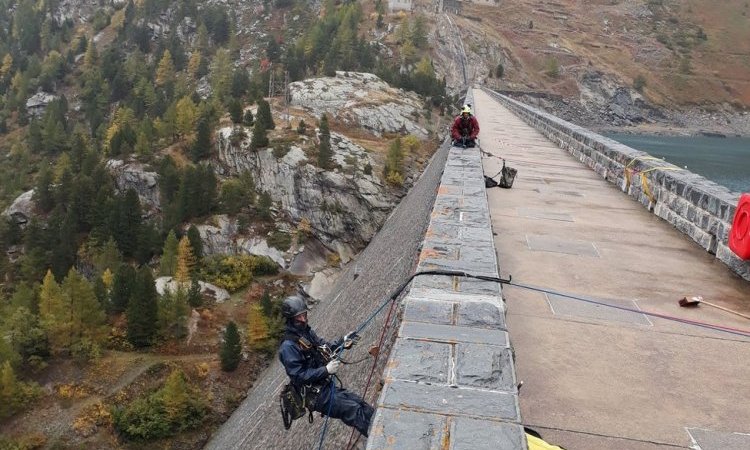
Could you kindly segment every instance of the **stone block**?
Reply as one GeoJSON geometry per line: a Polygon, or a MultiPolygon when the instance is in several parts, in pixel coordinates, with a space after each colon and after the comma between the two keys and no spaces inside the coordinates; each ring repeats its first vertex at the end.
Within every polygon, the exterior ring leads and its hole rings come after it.
{"type": "Polygon", "coordinates": [[[511,351],[509,348],[476,344],[458,344],[456,355],[456,383],[460,386],[467,386],[511,392],[517,392],[516,381],[511,351]]]}
{"type": "Polygon", "coordinates": [[[505,320],[505,311],[501,300],[496,303],[482,302],[461,303],[458,307],[458,315],[456,325],[463,326],[507,330],[505,320]]]}
{"type": "Polygon", "coordinates": [[[441,450],[445,448],[447,433],[447,417],[441,415],[400,410],[399,409],[379,408],[375,416],[367,443],[367,449],[412,450],[441,450]]]}
{"type": "Polygon", "coordinates": [[[463,415],[478,418],[487,418],[496,420],[519,421],[520,417],[517,395],[512,393],[504,392],[418,383],[399,380],[386,382],[378,407],[400,408],[423,412],[431,412],[459,416],[463,415]]]}
{"type": "Polygon", "coordinates": [[[528,449],[525,433],[522,426],[516,424],[459,417],[453,421],[451,431],[451,450],[524,450],[528,449]]]}
{"type": "Polygon", "coordinates": [[[494,282],[482,281],[474,279],[459,279],[457,290],[462,293],[481,295],[499,295],[501,291],[500,285],[494,282]]]}
{"type": "Polygon", "coordinates": [[[412,299],[411,296],[407,298],[403,319],[404,321],[421,322],[449,325],[453,323],[453,313],[454,303],[450,302],[433,301],[425,300],[412,299]]]}
{"type": "Polygon", "coordinates": [[[434,342],[400,339],[397,343],[388,364],[389,369],[386,379],[392,378],[431,383],[447,384],[451,375],[450,372],[451,344],[446,344],[434,342]]]}

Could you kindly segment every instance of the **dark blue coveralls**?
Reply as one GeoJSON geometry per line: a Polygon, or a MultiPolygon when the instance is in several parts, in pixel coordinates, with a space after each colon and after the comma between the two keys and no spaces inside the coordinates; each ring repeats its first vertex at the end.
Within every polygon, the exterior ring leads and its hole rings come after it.
{"type": "Polygon", "coordinates": [[[370,423],[374,410],[370,405],[357,395],[342,388],[335,388],[332,405],[330,405],[332,384],[331,378],[326,369],[324,361],[317,351],[317,347],[326,344],[332,349],[341,345],[343,337],[332,343],[321,339],[307,324],[303,330],[288,323],[285,332],[285,337],[279,348],[279,358],[292,382],[299,389],[306,387],[312,387],[321,390],[312,410],[328,415],[330,406],[330,417],[340,419],[346,424],[357,429],[362,435],[367,436],[370,423]],[[303,350],[298,343],[299,337],[303,337],[312,344],[312,348],[308,350],[303,350]],[[289,338],[296,335],[294,340],[289,338]]]}

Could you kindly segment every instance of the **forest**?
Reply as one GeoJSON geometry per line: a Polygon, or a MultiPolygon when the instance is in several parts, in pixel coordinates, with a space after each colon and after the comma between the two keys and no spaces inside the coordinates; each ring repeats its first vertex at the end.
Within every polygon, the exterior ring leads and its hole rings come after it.
{"type": "MultiPolygon", "coordinates": [[[[304,241],[308,224],[300,223],[292,234],[278,230],[271,196],[248,174],[230,178],[218,177],[213,162],[215,130],[227,116],[234,123],[252,127],[252,150],[282,145],[267,134],[276,127],[266,95],[270,71],[288,71],[292,80],[333,75],[336,70],[372,72],[394,85],[423,94],[428,107],[446,108],[453,99],[446,95],[444,80],[438,80],[429,57],[424,17],[396,18],[399,55],[388,58],[363,35],[363,4],[324,2],[321,14],[302,1],[279,0],[262,4],[262,14],[299,13],[305,26],[295,30],[268,30],[268,38],[254,43],[239,39],[238,19],[227,6],[160,0],[126,1],[104,9],[90,4],[90,18],[84,25],[64,15],[59,0],[0,0],[0,205],[6,207],[21,194],[32,189],[33,215],[27,221],[5,216],[0,222],[0,333],[0,418],[8,423],[51,397],[76,398],[74,384],[53,383],[52,392],[40,384],[69,363],[79,371],[96,368],[107,355],[167,353],[190,334],[191,310],[211,318],[221,334],[210,347],[224,372],[234,371],[248,356],[257,367],[272,354],[281,326],[277,302],[295,285],[269,258],[250,255],[205,255],[197,226],[217,213],[239,218],[239,224],[269,234],[269,243],[285,251],[293,240],[304,241]],[[159,208],[144,204],[135,189],[119,189],[110,167],[115,160],[136,161],[158,175],[159,208]],[[201,293],[201,281],[254,298],[240,314],[227,312],[201,293]],[[175,287],[160,294],[155,286],[157,277],[172,277],[175,287]],[[241,62],[241,49],[251,45],[261,50],[253,60],[241,62]],[[40,93],[49,99],[40,108],[29,100],[40,93]]],[[[218,421],[232,406],[219,407],[201,391],[208,369],[166,364],[152,367],[155,382],[119,398],[105,391],[97,408],[89,407],[75,419],[79,426],[109,426],[123,442],[158,439],[218,421]],[[212,408],[223,411],[214,418],[212,408]]],[[[403,151],[415,142],[394,140],[382,178],[401,186],[403,151]]],[[[316,162],[322,169],[332,169],[328,116],[323,115],[317,124],[321,135],[316,162]]],[[[2,448],[33,448],[50,437],[40,435],[1,437],[2,448]]],[[[374,3],[379,28],[386,27],[383,1],[374,3]]],[[[301,123],[297,135],[311,134],[301,123]]]]}

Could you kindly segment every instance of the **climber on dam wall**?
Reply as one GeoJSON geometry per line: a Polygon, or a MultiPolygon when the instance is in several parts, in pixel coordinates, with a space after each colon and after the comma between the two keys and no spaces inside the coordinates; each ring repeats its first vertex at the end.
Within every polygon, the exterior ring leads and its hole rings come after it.
{"type": "Polygon", "coordinates": [[[336,349],[349,349],[359,340],[359,336],[353,332],[333,342],[324,341],[312,330],[307,321],[307,307],[305,302],[300,296],[292,296],[285,299],[282,305],[282,313],[286,320],[286,328],[279,350],[279,356],[292,385],[300,395],[303,403],[310,412],[315,411],[336,419],[340,419],[346,424],[357,429],[362,435],[367,436],[374,409],[359,396],[341,387],[337,387],[334,379],[340,365],[336,349]]]}
{"type": "Polygon", "coordinates": [[[453,146],[464,147],[462,148],[475,147],[476,143],[476,139],[480,130],[478,120],[474,116],[470,105],[464,105],[460,115],[455,118],[451,130],[451,135],[453,142],[453,146]]]}

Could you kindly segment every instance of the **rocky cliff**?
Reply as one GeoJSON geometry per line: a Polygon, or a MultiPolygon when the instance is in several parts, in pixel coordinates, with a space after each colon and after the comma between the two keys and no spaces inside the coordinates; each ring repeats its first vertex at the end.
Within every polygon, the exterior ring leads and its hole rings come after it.
{"type": "Polygon", "coordinates": [[[346,260],[367,243],[380,227],[398,199],[394,192],[386,187],[376,175],[366,174],[363,167],[376,165],[375,161],[365,149],[336,133],[330,134],[335,161],[347,170],[326,171],[311,164],[303,150],[298,145],[291,145],[289,151],[282,157],[276,157],[272,149],[250,150],[250,138],[246,137],[237,144],[233,144],[230,137],[234,129],[227,127],[219,130],[217,134],[218,158],[215,168],[220,175],[235,176],[249,171],[260,190],[267,192],[292,222],[299,222],[304,218],[310,222],[314,236],[346,260]]]}

